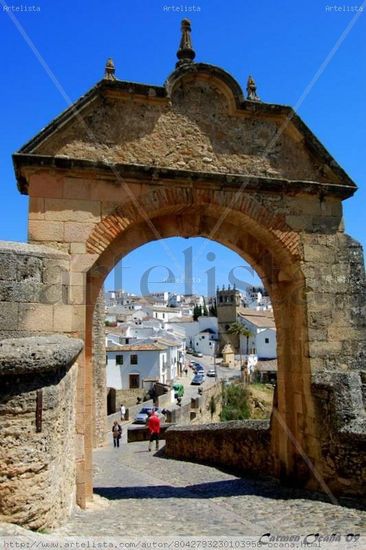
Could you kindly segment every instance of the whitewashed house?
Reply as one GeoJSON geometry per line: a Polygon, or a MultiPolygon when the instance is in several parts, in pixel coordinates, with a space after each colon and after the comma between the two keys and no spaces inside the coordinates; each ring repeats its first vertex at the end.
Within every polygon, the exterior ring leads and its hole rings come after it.
{"type": "Polygon", "coordinates": [[[193,337],[192,348],[195,352],[199,352],[203,354],[203,355],[214,356],[216,350],[217,334],[211,329],[207,329],[201,331],[193,337]]]}
{"type": "Polygon", "coordinates": [[[153,317],[164,322],[169,322],[172,318],[179,317],[177,318],[182,317],[182,312],[180,308],[174,308],[158,306],[154,306],[153,309],[153,317]]]}
{"type": "Polygon", "coordinates": [[[160,382],[165,384],[172,380],[176,377],[177,365],[170,362],[171,351],[169,347],[158,342],[154,343],[139,343],[120,345],[108,346],[106,351],[107,355],[107,364],[106,369],[107,387],[119,390],[138,389],[142,388],[149,389],[154,382],[160,382]]]}
{"type": "Polygon", "coordinates": [[[165,328],[173,333],[175,336],[185,340],[187,346],[206,355],[213,355],[213,346],[208,343],[210,341],[216,340],[218,335],[218,326],[217,317],[203,316],[196,321],[193,321],[192,318],[182,317],[172,318],[169,322],[165,324],[165,328]]]}
{"type": "Polygon", "coordinates": [[[260,359],[273,359],[277,357],[276,327],[272,310],[253,310],[241,308],[238,314],[238,320],[252,333],[248,340],[245,336],[240,336],[240,347],[242,355],[246,355],[248,350],[250,355],[256,355],[260,359]]]}
{"type": "Polygon", "coordinates": [[[186,348],[185,341],[179,338],[175,338],[173,335],[168,333],[164,331],[164,335],[158,338],[158,342],[162,344],[167,346],[168,350],[167,361],[168,362],[171,374],[171,381],[177,376],[182,374],[185,364],[185,360],[186,348]]]}

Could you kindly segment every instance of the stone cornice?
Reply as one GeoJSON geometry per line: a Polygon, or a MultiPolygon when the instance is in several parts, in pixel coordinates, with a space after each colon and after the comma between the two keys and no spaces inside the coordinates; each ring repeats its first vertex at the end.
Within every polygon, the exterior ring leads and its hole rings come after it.
{"type": "Polygon", "coordinates": [[[83,348],[83,341],[78,339],[72,338],[62,335],[54,335],[50,336],[36,336],[21,338],[4,339],[0,343],[0,376],[21,374],[34,376],[40,373],[53,371],[62,368],[68,368],[73,364],[83,348]]]}
{"type": "Polygon", "coordinates": [[[133,180],[139,182],[143,181],[152,185],[169,185],[205,187],[224,189],[241,189],[247,191],[253,191],[273,193],[282,192],[288,194],[307,194],[323,196],[333,196],[342,200],[351,197],[358,188],[348,183],[341,184],[273,178],[253,175],[235,174],[181,170],[169,168],[134,164],[113,164],[82,159],[74,159],[66,157],[55,157],[43,155],[23,154],[19,153],[12,155],[16,173],[19,191],[23,194],[28,194],[28,182],[23,168],[32,169],[52,169],[77,173],[93,172],[94,177],[99,177],[118,185],[118,178],[125,178],[130,184],[133,180]]]}

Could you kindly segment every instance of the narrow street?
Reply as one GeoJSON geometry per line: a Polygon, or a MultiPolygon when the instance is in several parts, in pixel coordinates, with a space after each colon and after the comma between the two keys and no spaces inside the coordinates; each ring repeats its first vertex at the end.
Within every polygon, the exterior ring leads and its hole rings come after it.
{"type": "MultiPolygon", "coordinates": [[[[240,376],[240,373],[238,369],[229,368],[220,366],[220,359],[216,366],[217,370],[217,380],[213,377],[206,377],[205,382],[201,385],[191,385],[191,382],[194,376],[194,370],[188,367],[188,375],[184,374],[180,377],[176,380],[184,385],[185,391],[182,401],[182,405],[189,403],[191,398],[197,397],[199,388],[205,389],[219,381],[240,376]]],[[[187,358],[187,362],[192,360],[204,366],[206,374],[209,369],[214,369],[214,362],[213,357],[205,356],[201,358],[195,357],[188,353],[187,358]]]]}
{"type": "Polygon", "coordinates": [[[54,531],[53,535],[98,536],[177,536],[181,535],[220,536],[260,535],[269,532],[279,534],[336,533],[364,533],[366,526],[366,513],[350,508],[332,505],[318,500],[310,500],[308,495],[280,488],[272,481],[258,481],[233,475],[208,466],[164,458],[163,441],[161,450],[157,453],[147,451],[147,443],[126,443],[126,429],[124,429],[123,443],[119,449],[114,449],[110,440],[107,446],[94,452],[94,480],[95,500],[86,511],[78,509],[67,523],[54,531]]]}

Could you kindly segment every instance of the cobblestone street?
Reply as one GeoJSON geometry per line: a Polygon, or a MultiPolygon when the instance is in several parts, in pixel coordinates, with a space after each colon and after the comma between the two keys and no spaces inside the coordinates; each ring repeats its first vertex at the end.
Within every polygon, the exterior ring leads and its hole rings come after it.
{"type": "Polygon", "coordinates": [[[305,534],[318,532],[322,534],[341,533],[366,533],[366,513],[353,508],[329,504],[320,500],[310,500],[309,495],[278,487],[274,482],[242,478],[202,465],[166,459],[162,450],[158,453],[147,451],[147,443],[126,444],[124,440],[120,449],[114,449],[111,444],[94,452],[95,468],[94,484],[96,496],[93,504],[85,511],[77,510],[70,521],[52,533],[62,535],[95,535],[142,536],[183,535],[220,536],[260,535],[267,532],[278,534],[305,534]]]}

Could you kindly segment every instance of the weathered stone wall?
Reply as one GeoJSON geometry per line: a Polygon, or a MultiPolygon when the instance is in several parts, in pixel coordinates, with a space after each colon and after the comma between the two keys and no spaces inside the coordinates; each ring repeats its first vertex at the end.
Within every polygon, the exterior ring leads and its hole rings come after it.
{"type": "Polygon", "coordinates": [[[217,466],[231,467],[241,472],[260,473],[264,475],[270,475],[273,470],[273,466],[270,442],[269,421],[234,421],[216,424],[185,426],[175,426],[168,429],[165,434],[166,444],[166,453],[169,457],[203,462],[217,466]]]}
{"type": "Polygon", "coordinates": [[[318,181],[325,179],[319,167],[314,166],[310,152],[299,146],[299,137],[294,131],[292,136],[285,124],[278,134],[282,119],[257,112],[254,118],[250,113],[241,113],[234,117],[229,111],[227,99],[215,85],[212,81],[181,82],[173,92],[171,102],[166,100],[143,102],[137,98],[135,102],[131,96],[121,93],[118,102],[113,98],[98,98],[84,114],[88,121],[88,129],[77,119],[50,138],[36,149],[36,153],[44,155],[56,155],[94,160],[98,159],[113,163],[133,163],[192,170],[236,173],[318,181]],[[90,135],[98,136],[98,141],[90,139],[90,135]]]}
{"type": "MultiPolygon", "coordinates": [[[[362,396],[366,364],[366,284],[363,253],[361,245],[341,232],[334,234],[325,224],[322,231],[315,235],[309,232],[303,235],[304,259],[301,266],[307,281],[307,290],[305,299],[307,304],[309,352],[312,378],[312,391],[314,398],[318,430],[320,441],[323,480],[334,493],[353,494],[363,495],[365,491],[366,461],[365,445],[366,437],[366,406],[362,396]]],[[[303,403],[297,411],[301,420],[305,412],[303,403]]]]}
{"type": "Polygon", "coordinates": [[[70,263],[68,256],[56,250],[44,246],[7,242],[0,242],[0,338],[27,336],[34,333],[43,334],[58,332],[72,332],[73,305],[68,305],[68,288],[70,263]]]}
{"type": "MultiPolygon", "coordinates": [[[[9,338],[21,338],[31,336],[53,335],[59,333],[64,333],[74,336],[84,335],[85,316],[84,293],[79,291],[85,286],[85,275],[76,276],[70,272],[70,256],[54,248],[50,248],[40,245],[6,242],[0,242],[0,341],[9,338]]],[[[84,393],[85,375],[83,357],[79,356],[76,381],[75,374],[69,377],[70,386],[64,390],[72,401],[77,391],[77,400],[72,404],[73,423],[73,436],[67,438],[74,447],[67,450],[67,455],[76,468],[76,476],[73,480],[74,485],[67,488],[65,484],[65,500],[72,499],[75,494],[75,482],[78,486],[77,501],[81,506],[85,501],[85,397],[84,393]],[[70,494],[66,499],[66,492],[70,494]]],[[[28,503],[21,500],[24,510],[19,505],[19,514],[27,515],[28,503]]],[[[63,509],[63,514],[68,507],[69,503],[60,505],[57,514],[63,509]]],[[[11,467],[13,458],[9,456],[7,464],[11,467]]],[[[18,384],[18,379],[14,378],[9,384],[18,384]]],[[[16,449],[21,453],[20,438],[16,449]]],[[[28,361],[29,349],[23,361],[28,361]]],[[[52,236],[52,223],[48,235],[52,236]]],[[[20,367],[22,360],[19,355],[18,360],[20,367]]]]}
{"type": "Polygon", "coordinates": [[[321,449],[323,460],[323,476],[329,490],[335,493],[364,496],[366,495],[366,415],[365,411],[366,369],[362,372],[344,372],[320,371],[313,376],[313,382],[312,386],[315,399],[318,417],[322,419],[321,442],[321,449]]]}
{"type": "Polygon", "coordinates": [[[308,284],[306,299],[308,312],[309,330],[309,349],[313,374],[320,370],[339,371],[366,369],[366,284],[363,253],[361,245],[343,233],[331,234],[310,235],[304,236],[304,259],[302,267],[308,284]]]}
{"type": "Polygon", "coordinates": [[[94,309],[93,322],[93,374],[94,396],[93,409],[94,417],[93,421],[94,435],[94,447],[102,446],[105,442],[105,436],[104,431],[107,415],[107,400],[106,377],[106,356],[105,333],[105,313],[104,294],[103,288],[100,293],[94,309]]]}
{"type": "Polygon", "coordinates": [[[48,336],[11,339],[4,339],[0,343],[0,521],[10,522],[36,529],[54,526],[70,514],[75,501],[76,485],[76,447],[75,426],[77,365],[73,364],[82,347],[82,341],[61,336],[48,336]]]}
{"type": "Polygon", "coordinates": [[[134,389],[128,389],[116,390],[116,407],[118,411],[120,406],[123,402],[126,407],[131,407],[137,404],[137,398],[141,398],[141,402],[146,393],[146,390],[139,388],[134,389]]]}

